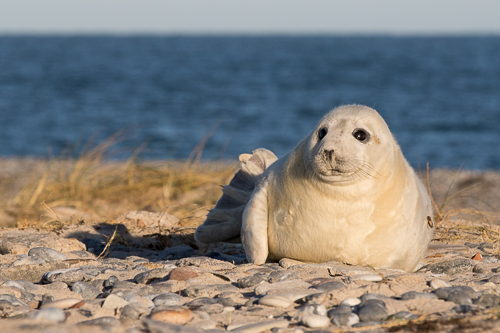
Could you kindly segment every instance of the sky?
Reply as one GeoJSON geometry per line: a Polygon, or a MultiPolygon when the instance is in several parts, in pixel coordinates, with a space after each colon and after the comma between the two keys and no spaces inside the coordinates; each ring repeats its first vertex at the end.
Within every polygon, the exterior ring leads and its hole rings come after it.
{"type": "Polygon", "coordinates": [[[500,34],[500,0],[275,0],[84,0],[0,0],[0,34],[205,34],[393,34],[397,35],[420,34],[428,35],[485,34],[500,34]]]}

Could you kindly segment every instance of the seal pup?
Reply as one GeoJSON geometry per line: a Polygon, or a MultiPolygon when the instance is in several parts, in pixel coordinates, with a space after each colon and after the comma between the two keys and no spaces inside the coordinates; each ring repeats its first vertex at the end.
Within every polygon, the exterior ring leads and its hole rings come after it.
{"type": "Polygon", "coordinates": [[[433,235],[433,226],[428,221],[432,215],[431,201],[425,188],[403,155],[400,148],[382,117],[373,108],[357,105],[348,105],[337,108],[326,114],[313,131],[290,152],[280,159],[267,149],[258,149],[251,154],[240,154],[241,167],[227,186],[223,186],[223,194],[212,211],[208,213],[206,221],[196,229],[195,238],[200,244],[231,240],[240,235],[248,261],[256,264],[288,258],[314,262],[337,261],[358,265],[366,265],[376,268],[391,268],[415,271],[433,235]]]}

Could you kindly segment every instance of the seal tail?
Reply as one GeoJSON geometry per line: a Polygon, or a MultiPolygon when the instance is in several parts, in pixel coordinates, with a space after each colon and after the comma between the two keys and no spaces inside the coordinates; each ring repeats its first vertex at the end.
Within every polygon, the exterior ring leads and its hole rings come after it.
{"type": "Polygon", "coordinates": [[[197,228],[194,235],[197,242],[204,244],[208,244],[223,241],[233,241],[239,237],[242,223],[242,216],[245,208],[253,193],[254,189],[261,179],[264,172],[267,168],[277,160],[275,154],[268,150],[260,147],[251,154],[243,154],[239,156],[240,168],[235,174],[229,184],[224,186],[222,190],[223,194],[216,204],[215,208],[210,210],[204,223],[197,228]]]}

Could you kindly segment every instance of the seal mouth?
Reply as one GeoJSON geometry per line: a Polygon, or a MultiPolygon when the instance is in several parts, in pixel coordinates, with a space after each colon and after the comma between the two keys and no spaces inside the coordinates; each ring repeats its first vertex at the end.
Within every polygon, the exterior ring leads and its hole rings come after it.
{"type": "Polygon", "coordinates": [[[307,172],[317,177],[323,182],[342,184],[343,183],[351,183],[356,181],[377,178],[378,173],[370,163],[354,158],[335,158],[330,161],[325,161],[325,159],[316,157],[308,165],[307,172]]]}

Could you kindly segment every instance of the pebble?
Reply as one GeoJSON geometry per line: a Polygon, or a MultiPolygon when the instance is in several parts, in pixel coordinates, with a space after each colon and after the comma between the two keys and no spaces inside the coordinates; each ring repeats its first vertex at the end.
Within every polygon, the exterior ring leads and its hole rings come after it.
{"type": "Polygon", "coordinates": [[[34,291],[38,289],[38,286],[37,286],[33,283],[32,282],[27,280],[20,279],[15,281],[13,281],[23,286],[25,290],[30,291],[34,291]]]}
{"type": "Polygon", "coordinates": [[[331,291],[340,289],[345,287],[345,286],[342,282],[336,281],[331,281],[329,282],[323,283],[316,286],[316,290],[317,289],[323,292],[329,292],[331,291]]]}
{"type": "Polygon", "coordinates": [[[16,260],[10,265],[13,267],[17,266],[32,265],[38,265],[46,263],[47,262],[43,259],[39,257],[28,256],[26,255],[22,255],[18,257],[20,258],[16,260]]]}
{"type": "Polygon", "coordinates": [[[139,296],[135,295],[128,295],[124,297],[125,300],[132,304],[133,304],[147,308],[154,308],[155,306],[154,302],[151,300],[144,297],[139,296]]]}
{"type": "Polygon", "coordinates": [[[63,310],[56,308],[45,308],[47,309],[42,309],[38,311],[30,312],[27,317],[28,318],[33,320],[37,322],[63,322],[66,320],[66,316],[63,310]]]}
{"type": "Polygon", "coordinates": [[[177,246],[168,248],[158,253],[157,261],[158,260],[175,260],[183,258],[190,257],[194,254],[195,250],[189,246],[185,245],[187,246],[177,246]]]}
{"type": "Polygon", "coordinates": [[[492,282],[496,284],[500,284],[500,274],[494,274],[496,275],[492,275],[488,280],[488,282],[492,282]]]}
{"type": "Polygon", "coordinates": [[[102,305],[102,308],[107,309],[117,309],[122,308],[129,304],[129,302],[120,297],[117,296],[113,294],[107,296],[102,305]]]}
{"type": "Polygon", "coordinates": [[[98,318],[78,323],[78,325],[92,325],[100,326],[106,329],[108,327],[120,327],[121,323],[119,319],[112,317],[102,317],[98,318]]]}
{"type": "Polygon", "coordinates": [[[378,300],[370,300],[365,303],[360,305],[359,309],[357,314],[358,314],[360,321],[365,322],[377,321],[381,321],[385,320],[388,316],[387,311],[385,305],[382,301],[378,300]]]}
{"type": "Polygon", "coordinates": [[[360,322],[359,316],[353,313],[335,313],[331,318],[331,322],[333,325],[340,326],[351,326],[356,324],[360,322]]]}
{"type": "Polygon", "coordinates": [[[361,302],[362,301],[358,298],[348,298],[344,300],[340,303],[340,305],[355,306],[360,304],[361,302]]]}
{"type": "Polygon", "coordinates": [[[62,309],[67,309],[73,306],[81,301],[81,299],[71,298],[64,298],[66,299],[56,300],[51,302],[45,303],[44,302],[40,308],[41,309],[55,308],[62,309]]]}
{"type": "Polygon", "coordinates": [[[57,281],[65,283],[69,285],[73,284],[74,282],[90,280],[84,273],[82,269],[78,268],[70,268],[68,269],[62,269],[48,272],[43,275],[41,282],[47,284],[52,283],[57,281]]]}
{"type": "Polygon", "coordinates": [[[413,320],[419,318],[419,316],[412,313],[413,312],[405,311],[400,311],[388,317],[388,320],[413,320]]]}
{"type": "Polygon", "coordinates": [[[371,300],[379,300],[383,301],[383,300],[387,299],[387,296],[381,294],[375,293],[367,293],[360,296],[360,298],[361,302],[365,302],[371,300]]]}
{"type": "Polygon", "coordinates": [[[259,300],[259,304],[274,307],[285,308],[291,305],[293,302],[291,301],[287,298],[282,296],[276,295],[269,295],[265,296],[259,300]]]}
{"type": "Polygon", "coordinates": [[[289,280],[296,280],[300,278],[297,272],[284,270],[278,270],[271,273],[270,273],[268,278],[268,282],[273,283],[289,280]]]}
{"type": "Polygon", "coordinates": [[[435,278],[430,281],[430,287],[434,289],[449,287],[453,286],[448,282],[442,279],[436,278],[435,278]]]}
{"type": "Polygon", "coordinates": [[[294,317],[295,320],[301,320],[304,316],[311,315],[327,316],[327,311],[324,305],[320,304],[312,303],[305,303],[299,310],[294,317]]]}
{"type": "Polygon", "coordinates": [[[22,302],[19,300],[14,296],[6,294],[0,294],[0,301],[4,301],[8,302],[12,305],[15,306],[19,306],[28,307],[28,305],[23,302],[22,302]]]}
{"type": "Polygon", "coordinates": [[[165,278],[172,270],[172,269],[157,268],[148,271],[137,274],[133,279],[135,283],[140,284],[148,284],[154,281],[165,278]]]}
{"type": "Polygon", "coordinates": [[[463,273],[471,272],[475,264],[474,260],[462,258],[457,258],[459,259],[454,259],[440,262],[423,266],[419,271],[430,272],[436,274],[442,274],[453,275],[463,273]]]}
{"type": "Polygon", "coordinates": [[[303,316],[302,320],[301,320],[304,325],[310,328],[320,328],[329,326],[330,320],[328,317],[315,314],[309,314],[304,316],[303,316]]]}
{"type": "Polygon", "coordinates": [[[149,317],[150,319],[166,323],[174,324],[179,325],[183,325],[192,320],[194,317],[193,313],[189,309],[183,308],[177,308],[169,310],[165,310],[152,313],[149,317]]]}
{"type": "Polygon", "coordinates": [[[5,287],[13,287],[21,290],[25,290],[24,286],[19,283],[15,281],[9,280],[7,280],[0,286],[5,287]]]}
{"type": "Polygon", "coordinates": [[[79,282],[76,282],[72,285],[71,290],[82,295],[83,300],[84,299],[93,299],[99,296],[101,292],[95,287],[87,283],[78,281],[79,282]]]}
{"type": "Polygon", "coordinates": [[[382,281],[383,277],[377,274],[365,274],[363,275],[354,275],[349,277],[349,281],[360,281],[377,282],[382,281]]]}
{"type": "Polygon", "coordinates": [[[228,331],[237,330],[238,333],[258,333],[273,329],[274,328],[287,328],[290,323],[288,320],[275,320],[271,321],[267,321],[246,325],[240,326],[242,325],[237,325],[233,326],[233,325],[228,326],[228,331]]]}
{"type": "Polygon", "coordinates": [[[28,256],[41,258],[47,262],[55,262],[62,261],[67,259],[66,255],[63,254],[57,251],[47,247],[36,247],[31,249],[30,249],[28,253],[28,256]]]}
{"type": "Polygon", "coordinates": [[[341,305],[329,310],[327,314],[328,316],[328,317],[332,318],[335,314],[344,313],[352,313],[352,309],[350,306],[341,304],[341,305]]]}
{"type": "Polygon", "coordinates": [[[435,293],[439,299],[448,300],[449,295],[453,292],[457,291],[458,292],[463,292],[467,294],[469,298],[473,299],[477,298],[477,294],[471,287],[467,286],[455,286],[451,287],[447,287],[439,288],[433,291],[434,295],[435,293]]]}
{"type": "Polygon", "coordinates": [[[192,278],[196,278],[200,275],[197,272],[192,269],[188,267],[177,267],[179,268],[174,268],[170,273],[168,277],[169,280],[184,281],[185,281],[192,278]]]}
{"type": "Polygon", "coordinates": [[[433,293],[425,293],[410,291],[401,295],[401,300],[409,300],[419,298],[434,299],[438,299],[437,295],[433,293]]]}
{"type": "Polygon", "coordinates": [[[116,282],[120,281],[119,280],[115,275],[111,276],[106,280],[105,281],[104,280],[103,287],[108,288],[112,288],[116,282]]]}
{"type": "MultiPolygon", "coordinates": [[[[116,308],[121,308],[120,314],[120,318],[128,318],[135,321],[136,319],[137,321],[140,317],[140,313],[135,306],[128,304],[122,307],[118,307],[116,308]]],[[[104,309],[104,304],[103,307],[104,309]]]]}
{"type": "Polygon", "coordinates": [[[480,297],[477,302],[477,305],[487,308],[489,308],[498,307],[500,304],[500,297],[496,295],[489,294],[485,294],[480,297]]]}
{"type": "Polygon", "coordinates": [[[183,297],[177,294],[173,293],[164,293],[157,296],[153,299],[153,304],[154,302],[155,306],[163,305],[176,306],[183,305],[185,302],[183,297]]]}
{"type": "Polygon", "coordinates": [[[241,288],[247,288],[255,286],[264,282],[268,280],[268,274],[259,273],[254,275],[242,278],[237,280],[238,287],[241,288]]]}
{"type": "Polygon", "coordinates": [[[215,285],[192,285],[188,287],[184,290],[184,294],[189,297],[199,297],[210,296],[216,293],[228,292],[233,291],[238,291],[238,288],[232,285],[228,284],[217,284],[215,285]]]}
{"type": "Polygon", "coordinates": [[[470,296],[465,292],[461,291],[452,291],[448,296],[447,301],[453,302],[459,305],[472,305],[472,300],[470,296]]]}

